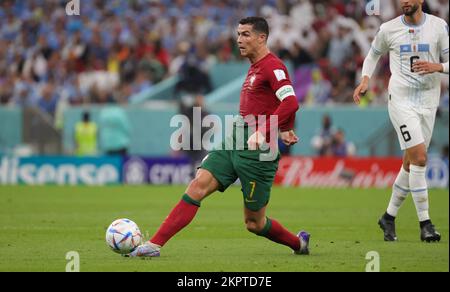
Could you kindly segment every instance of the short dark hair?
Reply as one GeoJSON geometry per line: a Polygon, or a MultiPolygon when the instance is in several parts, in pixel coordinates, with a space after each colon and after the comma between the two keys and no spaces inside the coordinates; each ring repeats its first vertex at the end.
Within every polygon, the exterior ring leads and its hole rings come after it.
{"type": "Polygon", "coordinates": [[[83,112],[82,118],[84,122],[89,122],[90,120],[90,113],[88,111],[84,111],[86,112],[83,112]]]}
{"type": "Polygon", "coordinates": [[[248,17],[244,18],[239,21],[239,24],[244,25],[248,24],[252,25],[253,29],[254,30],[258,32],[266,34],[266,35],[268,39],[269,33],[269,27],[267,22],[264,18],[255,16],[251,17],[248,17]]]}

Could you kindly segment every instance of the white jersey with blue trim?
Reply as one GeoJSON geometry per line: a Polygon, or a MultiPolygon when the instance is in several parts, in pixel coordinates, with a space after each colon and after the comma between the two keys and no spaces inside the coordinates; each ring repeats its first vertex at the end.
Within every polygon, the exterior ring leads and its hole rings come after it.
{"type": "Polygon", "coordinates": [[[440,82],[441,80],[440,73],[421,75],[412,71],[412,64],[418,60],[423,60],[434,63],[438,63],[447,62],[449,58],[449,29],[447,23],[442,19],[432,15],[424,13],[420,24],[415,26],[408,24],[405,20],[405,16],[403,15],[381,25],[380,29],[375,38],[372,44],[371,51],[378,55],[381,55],[389,52],[390,58],[390,70],[392,75],[389,84],[389,93],[391,97],[391,102],[401,105],[409,105],[429,108],[438,106],[441,89],[440,82]]]}

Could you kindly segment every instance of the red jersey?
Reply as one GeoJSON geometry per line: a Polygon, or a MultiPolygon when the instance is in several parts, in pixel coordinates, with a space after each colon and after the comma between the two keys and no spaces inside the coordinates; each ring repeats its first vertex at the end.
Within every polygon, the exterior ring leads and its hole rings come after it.
{"type": "Polygon", "coordinates": [[[267,116],[267,121],[269,115],[278,115],[278,122],[280,130],[289,130],[293,128],[295,119],[295,112],[298,108],[294,90],[291,83],[287,69],[281,60],[273,54],[269,53],[259,61],[251,65],[241,91],[240,98],[240,115],[243,117],[250,115],[256,116],[261,115],[267,116]],[[281,109],[280,104],[289,97],[289,102],[281,109]]]}

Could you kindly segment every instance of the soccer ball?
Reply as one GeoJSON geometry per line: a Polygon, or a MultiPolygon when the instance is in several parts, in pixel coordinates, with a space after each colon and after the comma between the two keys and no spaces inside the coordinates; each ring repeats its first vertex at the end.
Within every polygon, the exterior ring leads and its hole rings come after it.
{"type": "Polygon", "coordinates": [[[127,254],[135,250],[142,242],[143,237],[136,223],[128,219],[124,218],[122,219],[118,219],[112,222],[110,226],[107,228],[106,235],[106,242],[109,247],[115,252],[121,254],[127,254]]]}

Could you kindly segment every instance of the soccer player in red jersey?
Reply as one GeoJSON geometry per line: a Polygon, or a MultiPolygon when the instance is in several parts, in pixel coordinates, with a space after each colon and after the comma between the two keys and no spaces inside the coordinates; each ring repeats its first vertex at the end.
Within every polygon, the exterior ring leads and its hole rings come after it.
{"type": "Polygon", "coordinates": [[[268,153],[263,151],[264,146],[276,144],[271,134],[275,130],[285,145],[293,145],[299,141],[293,130],[295,121],[295,114],[299,107],[287,70],[282,61],[270,52],[267,46],[267,41],[269,34],[269,28],[265,19],[260,17],[249,17],[241,20],[237,30],[237,41],[241,55],[249,59],[251,65],[241,91],[240,102],[240,116],[235,120],[232,139],[233,149],[222,148],[211,151],[204,159],[196,175],[187,188],[182,198],[169,214],[152,238],[147,242],[141,245],[128,256],[135,257],[155,257],[160,255],[160,249],[172,237],[192,221],[203,199],[218,190],[222,192],[239,178],[241,182],[244,202],[244,213],[246,227],[250,232],[291,248],[295,254],[309,254],[309,233],[302,231],[296,235],[290,232],[274,219],[266,217],[266,208],[269,201],[271,188],[278,166],[280,156],[278,151],[272,159],[261,159],[261,155],[268,153]],[[243,149],[237,146],[237,133],[241,131],[245,132],[243,149]],[[276,116],[279,123],[271,123],[270,116],[276,116]]]}

